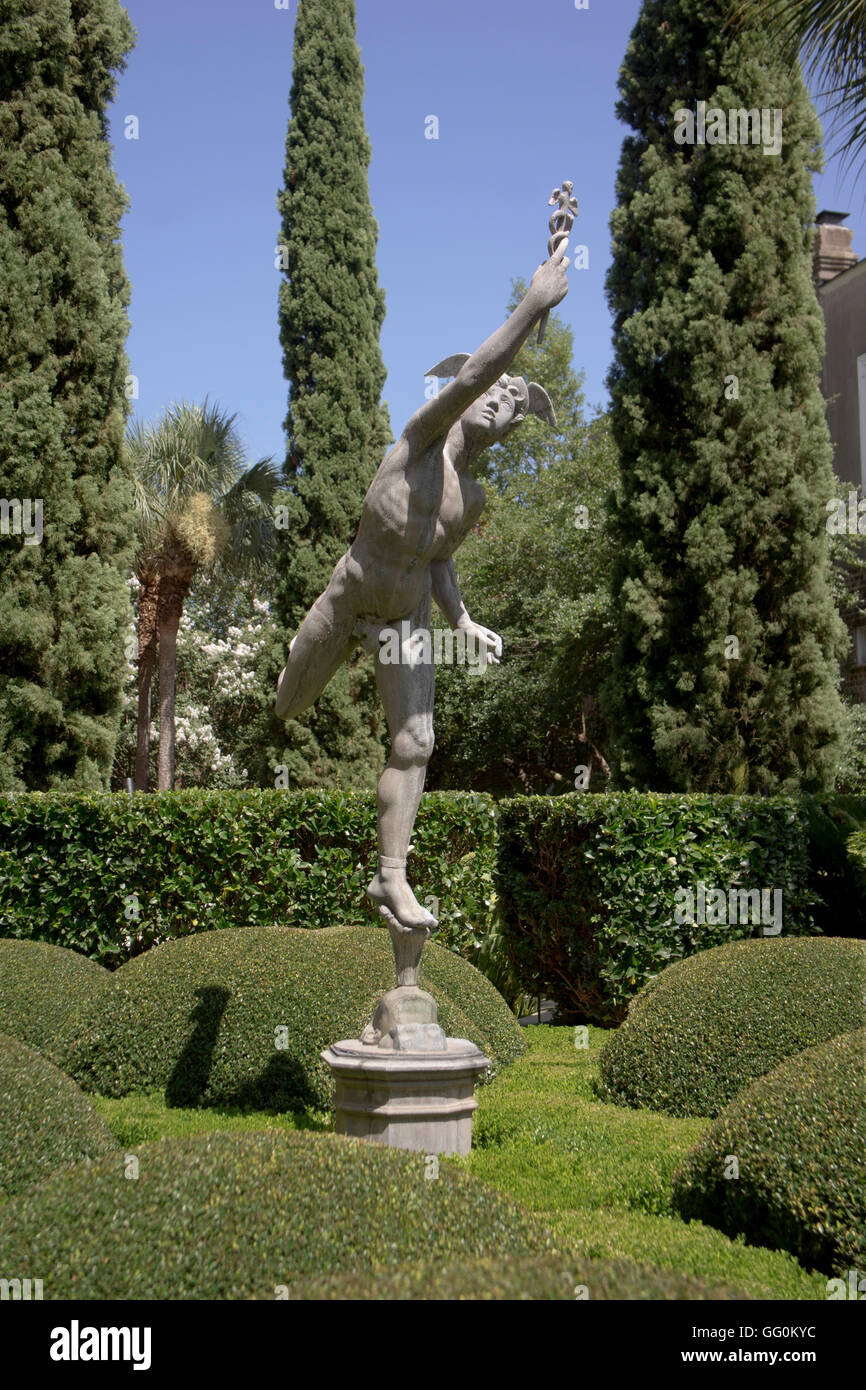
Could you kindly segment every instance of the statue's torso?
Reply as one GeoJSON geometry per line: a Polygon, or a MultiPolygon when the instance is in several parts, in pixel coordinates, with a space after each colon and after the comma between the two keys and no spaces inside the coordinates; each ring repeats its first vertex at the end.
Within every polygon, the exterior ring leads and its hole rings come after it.
{"type": "Polygon", "coordinates": [[[363,606],[360,611],[390,621],[413,613],[430,584],[429,568],[430,562],[449,558],[481,515],[486,495],[483,488],[468,472],[458,473],[444,454],[444,436],[415,458],[411,458],[405,440],[399,440],[383,461],[366,495],[358,533],[346,560],[351,580],[363,587],[363,606]]]}

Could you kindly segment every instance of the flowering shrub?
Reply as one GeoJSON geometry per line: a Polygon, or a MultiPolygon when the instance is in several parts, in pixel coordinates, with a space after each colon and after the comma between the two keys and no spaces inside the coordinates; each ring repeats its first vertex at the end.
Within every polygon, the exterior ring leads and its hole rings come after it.
{"type": "MultiPolygon", "coordinates": [[[[272,625],[269,603],[241,590],[231,597],[237,621],[224,625],[224,636],[215,633],[211,606],[190,599],[182,616],[178,636],[175,729],[176,751],[175,788],[235,789],[250,785],[245,759],[248,726],[266,703],[271,702],[273,692],[264,690],[260,675],[263,655],[271,639],[272,625]]],[[[131,628],[126,642],[128,677],[121,735],[118,743],[112,786],[120,790],[134,771],[137,718],[137,676],[135,631],[131,628]]],[[[154,714],[150,728],[151,782],[154,786],[159,743],[158,709],[158,676],[155,671],[151,706],[154,714]]],[[[134,580],[133,593],[137,595],[138,583],[134,580]]]]}

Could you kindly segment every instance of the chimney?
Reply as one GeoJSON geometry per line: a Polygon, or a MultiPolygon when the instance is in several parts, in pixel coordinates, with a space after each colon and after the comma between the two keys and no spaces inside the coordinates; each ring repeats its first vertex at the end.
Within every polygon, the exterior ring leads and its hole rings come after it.
{"type": "Polygon", "coordinates": [[[849,213],[824,210],[817,215],[817,237],[814,244],[813,257],[813,280],[817,288],[859,262],[852,248],[853,232],[842,225],[849,213]]]}

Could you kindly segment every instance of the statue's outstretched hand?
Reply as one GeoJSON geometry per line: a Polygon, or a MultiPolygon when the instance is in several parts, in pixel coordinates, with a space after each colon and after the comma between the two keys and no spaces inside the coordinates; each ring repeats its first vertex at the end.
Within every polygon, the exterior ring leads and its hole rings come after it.
{"type": "Polygon", "coordinates": [[[530,292],[536,295],[545,309],[550,309],[562,301],[568,292],[567,268],[570,262],[566,255],[568,240],[564,239],[548,260],[538,267],[531,280],[530,292]]]}

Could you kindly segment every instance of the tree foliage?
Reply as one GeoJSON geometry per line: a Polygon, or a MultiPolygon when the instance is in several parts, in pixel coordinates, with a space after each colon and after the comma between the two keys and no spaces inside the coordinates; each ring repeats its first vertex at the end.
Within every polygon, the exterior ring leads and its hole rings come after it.
{"type": "Polygon", "coordinates": [[[846,163],[853,163],[858,157],[866,163],[866,0],[737,0],[732,19],[734,26],[755,24],[762,28],[793,65],[802,56],[807,77],[818,84],[820,98],[826,105],[836,131],[837,143],[846,163]]]}
{"type": "MultiPolygon", "coordinates": [[[[325,588],[334,565],[353,539],[365,493],[391,438],[388,414],[379,401],[385,373],[377,341],[385,310],[375,266],[377,227],[370,205],[367,172],[371,153],[363,118],[363,71],[355,38],[354,0],[300,0],[296,24],[290,122],[286,144],[285,183],[277,201],[282,220],[279,252],[285,261],[279,311],[284,373],[290,384],[285,472],[288,527],[282,530],[275,610],[281,631],[273,649],[273,691],[288,645],[313,602],[325,588]]],[[[294,787],[326,782],[371,786],[382,764],[380,719],[370,661],[358,659],[336,675],[313,710],[285,725],[270,717],[271,761],[288,766],[294,787]]]]}
{"type": "Polygon", "coordinates": [[[614,250],[607,291],[615,319],[615,360],[609,378],[613,426],[621,457],[621,493],[612,513],[617,555],[613,592],[619,627],[614,674],[605,691],[620,749],[616,767],[621,784],[665,790],[770,791],[831,786],[843,718],[836,684],[845,637],[829,589],[825,502],[833,494],[832,454],[819,387],[824,325],[811,282],[811,249],[815,208],[809,175],[819,159],[820,128],[798,72],[791,72],[752,29],[732,38],[720,0],[645,0],[621,70],[618,115],[633,128],[623,145],[612,224],[614,250]],[[781,153],[765,153],[762,143],[677,143],[678,111],[695,109],[697,100],[721,109],[782,111],[781,153]]]}
{"type": "Polygon", "coordinates": [[[127,449],[133,463],[138,529],[135,575],[138,582],[138,748],[136,760],[136,790],[149,790],[150,688],[157,645],[159,658],[160,735],[158,769],[159,790],[171,790],[174,784],[175,742],[175,697],[177,640],[184,607],[197,578],[218,571],[224,580],[258,577],[270,572],[274,550],[273,502],[280,476],[270,459],[260,459],[248,468],[234,418],[205,400],[203,407],[184,403],[170,407],[155,427],[138,423],[128,431],[127,449]]]}
{"type": "Polygon", "coordinates": [[[132,491],[122,449],[126,409],[128,283],[123,266],[118,227],[127,201],[112,172],[106,109],[134,38],[127,14],[114,0],[0,0],[0,461],[1,485],[11,518],[0,536],[0,789],[101,788],[110,774],[120,715],[124,676],[123,635],[130,611],[125,579],[133,532],[132,491]]]}
{"type": "MultiPolygon", "coordinates": [[[[510,371],[540,382],[551,397],[558,417],[555,431],[532,416],[484,458],[488,500],[480,523],[455,555],[461,589],[469,614],[504,637],[503,663],[480,675],[464,665],[437,669],[436,748],[431,766],[430,785],[501,792],[572,791],[576,766],[589,769],[589,789],[602,790],[606,782],[605,733],[597,710],[597,694],[609,663],[612,627],[607,590],[613,557],[605,529],[604,498],[615,480],[615,454],[606,419],[586,420],[581,381],[572,368],[572,331],[553,313],[541,348],[533,337],[521,350],[510,371]]],[[[525,294],[525,285],[515,281],[509,312],[525,294]]]]}

